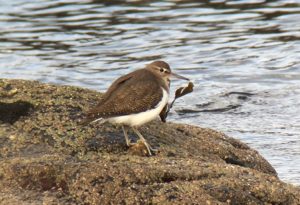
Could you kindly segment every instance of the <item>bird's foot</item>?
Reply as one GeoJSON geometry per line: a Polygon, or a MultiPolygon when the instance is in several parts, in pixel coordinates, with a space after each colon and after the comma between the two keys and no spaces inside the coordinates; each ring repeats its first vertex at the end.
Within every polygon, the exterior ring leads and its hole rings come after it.
{"type": "Polygon", "coordinates": [[[158,150],[151,147],[147,142],[142,140],[139,140],[136,142],[140,144],[141,142],[146,148],[149,156],[150,156],[154,155],[158,153],[158,150]]]}
{"type": "Polygon", "coordinates": [[[129,148],[130,152],[136,155],[143,156],[152,156],[157,154],[158,152],[158,150],[157,149],[153,149],[148,143],[142,140],[139,140],[135,143],[131,143],[127,144],[129,148]]]}
{"type": "Polygon", "coordinates": [[[129,141],[126,141],[127,146],[130,147],[136,145],[138,143],[132,143],[131,140],[127,140],[129,141]]]}
{"type": "Polygon", "coordinates": [[[154,148],[150,147],[150,151],[155,154],[157,154],[159,150],[154,148]]]}

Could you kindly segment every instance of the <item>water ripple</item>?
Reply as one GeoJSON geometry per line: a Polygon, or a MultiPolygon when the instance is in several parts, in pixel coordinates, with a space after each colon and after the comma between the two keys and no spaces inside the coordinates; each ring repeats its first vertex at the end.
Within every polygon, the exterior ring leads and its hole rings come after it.
{"type": "MultiPolygon", "coordinates": [[[[39,1],[35,0],[1,1],[0,14],[0,77],[31,79],[55,83],[76,85],[104,91],[112,80],[120,75],[141,67],[153,60],[163,59],[169,62],[175,71],[192,79],[195,84],[195,93],[179,100],[171,113],[171,119],[218,129],[241,139],[260,151],[276,169],[283,180],[300,185],[300,167],[295,165],[300,159],[299,147],[300,121],[300,86],[300,34],[300,1],[287,1],[248,0],[240,1],[221,0],[205,1],[182,1],[178,0],[158,1],[129,1],[67,0],[62,1],[52,0],[39,1]]],[[[183,82],[175,81],[172,90],[183,82]]]]}

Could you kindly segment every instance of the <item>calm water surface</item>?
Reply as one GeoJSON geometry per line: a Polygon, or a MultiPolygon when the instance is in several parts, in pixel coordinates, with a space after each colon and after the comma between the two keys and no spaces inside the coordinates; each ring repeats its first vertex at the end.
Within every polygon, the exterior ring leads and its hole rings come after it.
{"type": "MultiPolygon", "coordinates": [[[[188,123],[219,130],[240,139],[259,151],[277,170],[281,179],[287,182],[300,185],[300,1],[287,0],[277,1],[251,0],[229,1],[224,0],[204,1],[182,1],[178,0],[160,1],[142,1],[132,0],[128,1],[72,0],[18,0],[8,1],[0,0],[0,78],[11,78],[33,79],[45,82],[74,85],[105,91],[111,81],[120,75],[141,67],[154,60],[162,59],[170,63],[175,71],[192,79],[196,85],[194,94],[178,100],[170,116],[170,120],[179,122],[188,123]]],[[[181,86],[183,82],[172,83],[174,87],[181,86]]]]}

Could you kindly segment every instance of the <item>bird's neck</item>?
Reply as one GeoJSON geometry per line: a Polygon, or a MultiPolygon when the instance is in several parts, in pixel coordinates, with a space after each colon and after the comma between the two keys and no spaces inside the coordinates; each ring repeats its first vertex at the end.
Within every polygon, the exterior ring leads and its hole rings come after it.
{"type": "Polygon", "coordinates": [[[168,78],[164,78],[158,77],[160,78],[157,78],[159,82],[160,86],[162,86],[163,89],[168,93],[169,93],[170,84],[170,80],[168,78]]]}
{"type": "Polygon", "coordinates": [[[163,79],[164,83],[165,84],[164,89],[166,89],[166,90],[169,94],[170,84],[170,79],[166,78],[167,79],[163,79]]]}

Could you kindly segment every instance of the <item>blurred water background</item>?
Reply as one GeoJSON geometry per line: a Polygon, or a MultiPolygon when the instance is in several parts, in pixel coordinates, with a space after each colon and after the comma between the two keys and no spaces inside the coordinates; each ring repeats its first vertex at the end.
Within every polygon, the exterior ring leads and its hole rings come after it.
{"type": "MultiPolygon", "coordinates": [[[[287,182],[300,185],[300,1],[290,0],[273,1],[261,0],[242,0],[236,1],[216,0],[208,1],[178,0],[154,1],[122,0],[118,1],[82,0],[16,0],[10,1],[0,0],[0,78],[11,78],[32,79],[50,83],[74,85],[104,91],[113,79],[155,60],[166,60],[176,72],[192,79],[196,86],[193,94],[184,97],[177,101],[169,119],[173,121],[198,125],[222,131],[233,137],[240,139],[259,151],[276,169],[281,179],[287,182]]],[[[173,88],[181,86],[183,82],[177,81],[173,83],[173,88]]]]}

